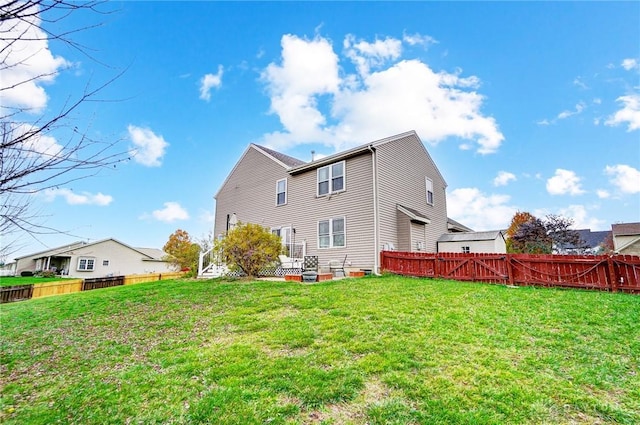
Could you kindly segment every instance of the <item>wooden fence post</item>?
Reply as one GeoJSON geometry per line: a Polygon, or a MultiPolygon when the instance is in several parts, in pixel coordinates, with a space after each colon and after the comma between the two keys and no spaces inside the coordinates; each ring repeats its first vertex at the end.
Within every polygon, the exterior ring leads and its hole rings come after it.
{"type": "Polygon", "coordinates": [[[607,258],[607,262],[608,274],[609,280],[608,285],[612,292],[617,292],[618,290],[617,279],[614,270],[614,263],[611,255],[610,257],[610,254],[607,258]]]}

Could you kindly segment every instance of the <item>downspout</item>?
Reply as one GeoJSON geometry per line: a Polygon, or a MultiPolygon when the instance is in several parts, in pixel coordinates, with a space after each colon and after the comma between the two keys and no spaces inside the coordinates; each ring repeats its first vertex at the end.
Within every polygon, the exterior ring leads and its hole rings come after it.
{"type": "Polygon", "coordinates": [[[378,196],[377,162],[376,151],[371,144],[368,147],[372,154],[372,170],[373,192],[373,202],[374,224],[374,268],[372,272],[377,275],[379,274],[379,268],[380,246],[379,241],[378,196]]]}

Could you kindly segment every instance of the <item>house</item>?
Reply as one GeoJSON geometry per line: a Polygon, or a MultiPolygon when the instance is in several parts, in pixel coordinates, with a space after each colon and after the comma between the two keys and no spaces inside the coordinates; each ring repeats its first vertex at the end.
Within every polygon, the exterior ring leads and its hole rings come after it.
{"type": "Polygon", "coordinates": [[[580,241],[579,246],[574,246],[570,245],[565,247],[564,253],[573,254],[600,254],[603,250],[603,245],[607,238],[611,236],[611,231],[592,231],[589,229],[578,229],[575,230],[578,234],[580,241]]]}
{"type": "Polygon", "coordinates": [[[165,253],[161,250],[149,248],[133,248],[117,240],[111,238],[91,243],[78,242],[21,257],[15,259],[15,274],[19,275],[24,271],[52,271],[62,275],[80,278],[91,278],[115,275],[125,275],[155,273],[160,273],[172,271],[171,265],[163,260],[165,253]]]}
{"type": "Polygon", "coordinates": [[[444,234],[438,239],[437,245],[438,247],[437,252],[474,253],[506,253],[506,241],[504,232],[499,229],[494,231],[470,232],[460,232],[444,234]]]}
{"type": "Polygon", "coordinates": [[[295,258],[305,254],[318,256],[321,267],[332,261],[347,259],[346,269],[379,270],[379,252],[384,249],[436,252],[438,239],[451,229],[464,230],[469,229],[447,218],[446,193],[447,184],[417,134],[411,131],[363,145],[309,162],[305,162],[256,144],[250,144],[235,165],[215,196],[216,204],[214,235],[221,237],[238,222],[261,224],[282,238],[287,254],[295,258]]]}
{"type": "Polygon", "coordinates": [[[640,222],[635,222],[633,223],[628,223],[612,224],[612,233],[614,248],[614,252],[620,254],[640,255],[640,222]]]}

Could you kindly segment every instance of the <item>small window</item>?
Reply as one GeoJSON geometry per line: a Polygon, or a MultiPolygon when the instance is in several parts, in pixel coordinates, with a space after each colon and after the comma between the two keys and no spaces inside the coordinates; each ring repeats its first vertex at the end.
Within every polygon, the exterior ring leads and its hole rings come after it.
{"type": "Polygon", "coordinates": [[[345,190],[345,162],[343,161],[337,163],[319,168],[317,172],[317,192],[318,196],[321,196],[345,190]]]}
{"type": "Polygon", "coordinates": [[[462,246],[462,253],[470,253],[470,247],[468,246],[462,246]]]}
{"type": "Polygon", "coordinates": [[[344,217],[340,217],[321,221],[318,222],[318,248],[331,248],[346,247],[346,242],[345,221],[344,217]]]}
{"type": "Polygon", "coordinates": [[[103,260],[102,265],[103,266],[108,267],[109,265],[109,260],[103,260]]]}
{"type": "Polygon", "coordinates": [[[276,204],[277,206],[281,205],[285,205],[287,202],[287,179],[281,179],[283,180],[278,180],[276,186],[276,204]]]}
{"type": "Polygon", "coordinates": [[[427,178],[426,179],[426,198],[427,204],[432,205],[434,204],[433,187],[433,183],[431,179],[427,178]]]}
{"type": "Polygon", "coordinates": [[[78,263],[77,270],[80,271],[94,271],[95,259],[93,258],[82,257],[78,259],[78,263]]]}

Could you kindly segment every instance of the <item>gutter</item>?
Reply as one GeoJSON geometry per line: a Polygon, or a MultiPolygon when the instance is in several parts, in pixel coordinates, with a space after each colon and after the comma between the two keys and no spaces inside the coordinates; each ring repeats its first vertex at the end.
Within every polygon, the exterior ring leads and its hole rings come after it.
{"type": "Polygon", "coordinates": [[[372,145],[368,145],[368,149],[372,155],[372,174],[373,190],[374,236],[374,265],[373,272],[375,275],[379,275],[379,259],[380,255],[379,232],[379,222],[378,215],[379,217],[378,204],[378,190],[377,167],[377,161],[376,150],[372,145]]]}

